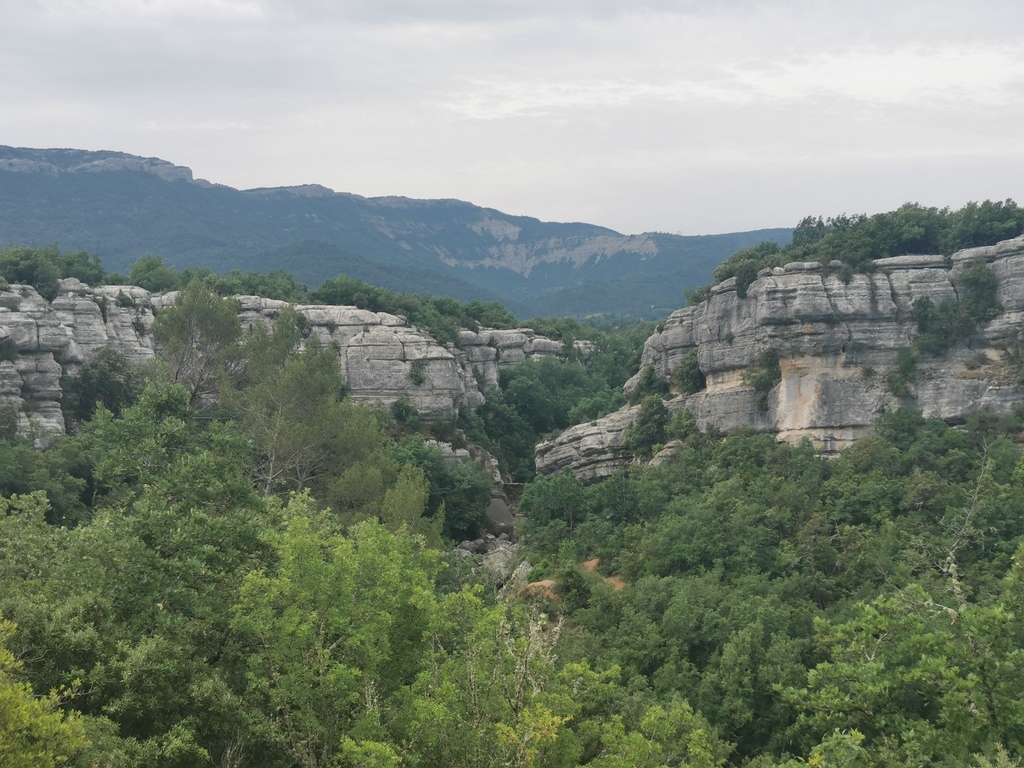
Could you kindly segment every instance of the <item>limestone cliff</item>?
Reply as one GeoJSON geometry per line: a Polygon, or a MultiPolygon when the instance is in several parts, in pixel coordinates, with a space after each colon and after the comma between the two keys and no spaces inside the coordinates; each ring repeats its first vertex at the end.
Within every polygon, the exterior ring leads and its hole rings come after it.
{"type": "MultiPolygon", "coordinates": [[[[992,344],[1024,330],[1024,236],[987,247],[962,250],[948,260],[940,256],[906,256],[877,260],[873,274],[857,274],[845,283],[830,265],[799,263],[763,270],[741,298],[734,278],[715,286],[706,302],[674,312],[645,345],[641,366],[651,366],[658,377],[668,382],[683,359],[696,350],[698,364],[707,381],[706,390],[669,401],[670,410],[691,409],[702,428],[713,425],[725,431],[744,426],[776,433],[780,440],[794,442],[806,437],[825,452],[836,452],[867,433],[881,410],[909,406],[953,424],[985,408],[1003,413],[1024,400],[1024,389],[1007,374],[1000,351],[992,344]],[[939,359],[920,358],[918,377],[908,382],[909,396],[896,397],[885,378],[897,365],[899,351],[910,346],[918,330],[910,312],[916,299],[928,296],[937,307],[946,298],[958,298],[958,273],[970,263],[984,261],[998,279],[997,298],[1003,313],[939,359]],[[745,375],[766,352],[777,355],[782,379],[768,394],[766,411],[745,375]]],[[[609,475],[623,465],[622,436],[635,417],[635,409],[627,409],[593,423],[574,427],[537,448],[537,469],[547,475],[568,465],[587,480],[609,475]]],[[[639,373],[625,385],[628,392],[639,383],[639,373]]]]}
{"type": "MultiPolygon", "coordinates": [[[[154,357],[158,345],[151,332],[155,314],[174,303],[177,294],[156,295],[135,286],[87,286],[74,279],[61,281],[57,298],[49,304],[29,285],[12,285],[0,294],[0,407],[14,406],[22,432],[63,430],[61,377],[65,374],[75,375],[100,347],[115,347],[132,363],[144,362],[154,357]]],[[[477,408],[485,401],[482,393],[496,382],[499,368],[541,356],[561,354],[561,343],[535,335],[531,329],[463,331],[459,348],[448,348],[409,324],[402,317],[343,306],[299,305],[294,308],[306,319],[310,337],[339,347],[341,369],[353,400],[388,405],[403,397],[410,399],[425,420],[454,418],[462,406],[477,408]]],[[[238,296],[242,326],[271,323],[287,303],[253,296],[238,296]]]]}

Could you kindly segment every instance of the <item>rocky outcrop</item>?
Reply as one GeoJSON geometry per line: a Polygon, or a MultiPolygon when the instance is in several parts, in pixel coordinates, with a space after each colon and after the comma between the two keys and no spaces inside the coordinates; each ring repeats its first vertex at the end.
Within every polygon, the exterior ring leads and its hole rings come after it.
{"type": "MultiPolygon", "coordinates": [[[[352,400],[389,406],[400,399],[407,398],[424,418],[430,420],[454,418],[463,405],[477,406],[482,400],[473,381],[467,388],[467,378],[455,354],[396,315],[342,306],[296,305],[295,310],[306,319],[310,338],[315,338],[322,344],[336,344],[340,353],[341,368],[352,400]]],[[[243,327],[259,322],[269,324],[287,306],[286,302],[251,296],[238,296],[243,327]]]]}
{"type": "MultiPolygon", "coordinates": [[[[1024,389],[1008,377],[994,343],[1024,329],[1024,236],[992,246],[962,250],[951,257],[916,255],[877,260],[873,274],[856,274],[846,283],[837,275],[839,264],[799,263],[763,270],[741,298],[733,278],[713,287],[709,298],[698,305],[675,311],[645,345],[641,366],[651,366],[658,377],[668,382],[681,362],[694,351],[708,385],[704,391],[668,402],[669,410],[691,409],[701,429],[711,425],[726,431],[743,426],[776,433],[780,440],[795,442],[807,437],[823,452],[835,452],[868,433],[881,410],[909,406],[951,423],[960,423],[984,408],[1003,413],[1022,401],[1024,389]],[[968,340],[938,359],[920,358],[917,377],[907,383],[908,396],[898,397],[887,383],[887,374],[896,368],[900,350],[909,347],[918,331],[911,313],[915,301],[926,296],[938,307],[946,298],[958,298],[958,273],[972,262],[985,262],[1000,281],[997,296],[1004,312],[968,340]],[[777,355],[781,377],[767,397],[767,410],[745,376],[767,352],[777,355]]],[[[569,466],[587,480],[603,476],[623,461],[618,454],[622,431],[632,423],[636,410],[626,409],[589,425],[575,427],[537,448],[537,469],[547,475],[569,466]]],[[[628,392],[639,384],[639,373],[625,385],[628,392]]]]}
{"type": "Polygon", "coordinates": [[[639,407],[627,407],[595,421],[573,426],[553,439],[541,442],[536,449],[536,467],[544,474],[551,474],[565,467],[570,467],[582,480],[589,482],[611,476],[626,466],[630,460],[622,454],[626,431],[635,419],[639,407]]]}
{"type": "Polygon", "coordinates": [[[15,285],[0,293],[0,389],[0,408],[13,407],[19,421],[19,430],[24,433],[63,430],[65,426],[60,404],[62,394],[61,379],[65,372],[74,375],[99,347],[115,347],[132,363],[144,362],[154,356],[154,347],[151,331],[153,314],[148,292],[130,286],[107,286],[91,289],[74,279],[60,281],[60,295],[51,303],[46,302],[31,286],[15,285]]]}
{"type": "MultiPolygon", "coordinates": [[[[500,370],[518,365],[528,360],[537,360],[548,356],[561,357],[565,355],[565,347],[561,342],[537,335],[531,328],[523,328],[502,330],[482,328],[478,331],[462,330],[459,334],[459,346],[464,354],[467,368],[473,372],[481,390],[485,392],[497,384],[500,370]]],[[[593,343],[588,341],[574,341],[574,349],[585,358],[594,352],[593,343]]]]}
{"type": "Polygon", "coordinates": [[[525,581],[525,576],[532,567],[524,559],[519,547],[505,534],[497,535],[485,534],[481,538],[460,542],[454,552],[461,559],[467,560],[472,559],[493,581],[496,587],[510,587],[515,582],[525,581]]]}
{"type": "MultiPolygon", "coordinates": [[[[108,286],[90,287],[74,279],[60,281],[58,297],[48,303],[31,286],[13,285],[0,293],[0,407],[14,407],[21,432],[63,430],[61,376],[75,375],[100,347],[115,347],[133,364],[152,360],[158,346],[151,332],[155,314],[175,303],[177,293],[156,295],[136,286],[108,286]]],[[[541,356],[562,354],[562,344],[533,334],[532,330],[463,332],[464,349],[446,347],[408,323],[403,317],[342,306],[299,305],[294,308],[304,319],[308,338],[339,348],[341,368],[352,400],[388,406],[406,397],[425,420],[454,419],[461,407],[478,408],[485,400],[477,377],[487,386],[497,382],[497,369],[541,356]]],[[[287,303],[254,296],[238,296],[240,322],[245,328],[257,323],[270,325],[287,303]]]]}

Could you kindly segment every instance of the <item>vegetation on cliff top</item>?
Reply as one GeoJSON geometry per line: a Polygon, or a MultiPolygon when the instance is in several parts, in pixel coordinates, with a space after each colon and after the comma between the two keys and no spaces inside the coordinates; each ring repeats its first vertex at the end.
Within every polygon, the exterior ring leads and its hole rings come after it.
{"type": "MultiPolygon", "coordinates": [[[[959,249],[993,244],[1020,235],[1024,230],[1024,210],[1013,201],[996,202],[986,201],[979,203],[972,202],[957,210],[940,209],[909,203],[892,212],[869,215],[804,218],[795,229],[791,243],[783,247],[769,241],[738,252],[728,258],[714,271],[714,284],[733,277],[737,278],[737,289],[741,296],[755,279],[759,270],[799,261],[841,262],[841,274],[872,271],[874,259],[913,254],[933,254],[950,255],[959,249]]],[[[706,293],[706,289],[688,293],[688,301],[701,299],[706,293]]]]}

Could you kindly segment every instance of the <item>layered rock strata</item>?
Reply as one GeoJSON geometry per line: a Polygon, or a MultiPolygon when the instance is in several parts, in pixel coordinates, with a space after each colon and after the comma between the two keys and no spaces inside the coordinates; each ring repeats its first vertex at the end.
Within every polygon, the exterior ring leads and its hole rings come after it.
{"type": "MultiPolygon", "coordinates": [[[[63,430],[61,376],[75,375],[100,347],[114,347],[134,364],[152,359],[158,346],[151,332],[155,314],[174,304],[178,294],[153,294],[136,286],[108,286],[90,287],[74,279],[60,281],[58,297],[48,303],[31,286],[13,285],[0,293],[0,408],[12,408],[22,434],[63,430]]],[[[531,330],[464,332],[460,340],[466,350],[446,347],[408,323],[403,317],[342,306],[299,305],[294,308],[305,318],[309,338],[339,347],[341,369],[353,400],[388,405],[407,397],[425,420],[454,418],[463,405],[474,409],[484,403],[480,380],[484,389],[497,382],[498,368],[546,355],[561,355],[562,344],[533,334],[531,330]]],[[[253,296],[238,296],[240,321],[245,328],[257,323],[271,324],[287,303],[253,296]]]]}
{"type": "MultiPolygon", "coordinates": [[[[565,353],[564,345],[560,342],[538,335],[530,328],[507,329],[507,330],[482,328],[478,331],[462,330],[459,334],[459,346],[465,355],[465,365],[474,372],[480,388],[484,392],[498,384],[499,374],[502,369],[516,366],[528,360],[538,360],[547,356],[562,357],[565,353]]],[[[588,341],[574,341],[574,349],[585,358],[594,352],[593,343],[588,341]]]]}
{"type": "MultiPolygon", "coordinates": [[[[781,441],[795,442],[808,437],[822,452],[836,452],[867,433],[882,410],[908,406],[955,424],[984,409],[1005,412],[1024,400],[1024,389],[1009,377],[994,343],[1024,330],[1024,236],[992,246],[962,250],[948,259],[941,256],[906,256],[877,260],[873,274],[856,274],[846,283],[837,275],[839,264],[795,263],[762,271],[741,298],[734,278],[715,285],[706,301],[674,312],[645,345],[641,367],[651,366],[658,377],[668,383],[683,359],[694,351],[708,385],[704,391],[668,402],[669,410],[691,409],[702,429],[712,425],[726,431],[745,426],[775,433],[781,441]],[[959,298],[958,272],[973,262],[984,262],[998,278],[997,298],[1003,313],[939,359],[920,358],[917,377],[906,382],[909,396],[898,397],[887,383],[887,375],[897,367],[899,351],[910,346],[918,330],[911,313],[915,301],[926,296],[938,307],[944,299],[959,298]],[[768,393],[766,410],[744,373],[754,370],[767,352],[777,356],[782,380],[768,393]]],[[[587,481],[608,475],[622,464],[622,435],[635,418],[636,409],[626,409],[590,424],[574,427],[537,448],[537,469],[547,475],[569,466],[587,481]]],[[[639,384],[639,372],[626,385],[627,393],[639,384]]]]}

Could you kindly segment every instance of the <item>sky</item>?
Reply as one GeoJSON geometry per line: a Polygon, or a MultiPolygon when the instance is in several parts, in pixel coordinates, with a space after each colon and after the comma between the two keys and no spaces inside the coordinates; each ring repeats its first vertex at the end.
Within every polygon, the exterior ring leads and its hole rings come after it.
{"type": "Polygon", "coordinates": [[[1018,0],[843,0],[287,0],[0,0],[0,145],[119,150],[189,166],[198,177],[240,188],[318,183],[344,193],[454,199],[551,221],[585,221],[628,233],[655,231],[702,234],[794,225],[805,216],[881,212],[909,201],[956,208],[971,200],[1024,198],[1024,4],[1018,0]]]}

